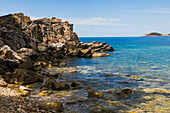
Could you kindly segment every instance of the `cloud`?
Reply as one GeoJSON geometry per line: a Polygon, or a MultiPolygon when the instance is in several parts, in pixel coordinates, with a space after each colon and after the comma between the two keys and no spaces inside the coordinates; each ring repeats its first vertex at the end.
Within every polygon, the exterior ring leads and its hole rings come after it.
{"type": "Polygon", "coordinates": [[[128,10],[125,12],[129,12],[142,13],[158,13],[169,14],[170,12],[170,8],[155,8],[155,9],[141,10],[128,10]]]}
{"type": "Polygon", "coordinates": [[[108,18],[98,17],[94,17],[92,18],[63,18],[63,20],[68,21],[74,24],[79,25],[126,25],[124,24],[115,23],[121,21],[118,19],[108,18]]]}
{"type": "Polygon", "coordinates": [[[150,10],[148,11],[155,13],[166,13],[166,14],[170,13],[170,8],[161,8],[163,9],[158,9],[150,10]]]}
{"type": "MultiPolygon", "coordinates": [[[[69,21],[67,22],[72,23],[76,25],[105,25],[120,26],[125,26],[129,24],[123,24],[117,23],[121,20],[117,19],[109,18],[98,17],[94,17],[92,18],[60,18],[64,21],[69,21]]],[[[30,17],[32,20],[39,19],[42,17],[37,17],[32,16],[30,17]]]]}

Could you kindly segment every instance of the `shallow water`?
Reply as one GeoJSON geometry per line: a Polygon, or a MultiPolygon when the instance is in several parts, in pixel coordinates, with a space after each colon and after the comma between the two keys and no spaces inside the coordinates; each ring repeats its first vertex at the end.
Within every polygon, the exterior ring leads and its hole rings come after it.
{"type": "Polygon", "coordinates": [[[76,67],[80,72],[77,76],[82,79],[85,80],[91,80],[95,79],[95,82],[106,82],[106,80],[108,84],[112,84],[115,85],[115,80],[125,80],[129,78],[124,77],[122,78],[108,77],[101,75],[104,73],[110,73],[118,75],[126,76],[127,75],[137,76],[143,79],[144,80],[139,81],[135,84],[134,85],[130,85],[131,87],[142,88],[162,88],[169,89],[170,87],[170,82],[169,84],[170,78],[170,37],[116,37],[113,38],[109,37],[91,38],[87,38],[83,37],[85,38],[80,38],[80,41],[85,42],[90,42],[94,41],[105,42],[112,46],[117,51],[109,52],[110,56],[108,57],[95,58],[89,59],[80,58],[76,58],[70,59],[73,61],[67,60],[69,66],[76,67]]]}
{"type": "Polygon", "coordinates": [[[169,104],[169,94],[162,94],[157,96],[148,94],[144,92],[136,91],[140,89],[157,88],[170,90],[170,37],[119,37],[109,38],[105,37],[99,38],[95,38],[80,38],[80,41],[85,42],[90,42],[94,41],[105,42],[112,46],[117,51],[109,52],[110,56],[109,57],[93,58],[70,58],[62,60],[67,63],[67,67],[53,67],[47,70],[47,72],[54,73],[59,72],[59,79],[55,80],[65,81],[69,83],[75,82],[79,83],[82,88],[75,90],[74,89],[63,91],[57,91],[49,96],[44,96],[36,98],[33,94],[32,97],[35,100],[49,100],[53,101],[56,100],[61,101],[64,105],[65,112],[88,113],[94,111],[105,110],[101,113],[113,111],[123,113],[130,110],[135,111],[139,111],[142,109],[141,113],[146,111],[157,112],[161,112],[162,107],[161,106],[165,106],[165,110],[162,112],[169,112],[168,104],[169,104]],[[122,98],[117,98],[114,93],[126,87],[133,89],[133,93],[128,97],[122,98]],[[104,97],[100,99],[94,98],[88,98],[88,92],[87,87],[91,87],[91,89],[102,92],[104,95],[104,97]],[[153,100],[152,102],[158,101],[157,103],[161,105],[156,107],[159,109],[155,109],[155,105],[149,106],[146,101],[153,100]],[[73,73],[60,73],[60,70],[79,70],[79,72],[73,73]],[[130,76],[134,76],[140,79],[136,79],[130,78],[130,76]],[[161,99],[155,100],[155,97],[164,97],[161,99]],[[105,74],[111,74],[111,76],[105,76],[105,74]],[[149,110],[146,109],[153,107],[153,109],[149,110]],[[71,102],[73,104],[67,104],[67,102],[71,102]]]}

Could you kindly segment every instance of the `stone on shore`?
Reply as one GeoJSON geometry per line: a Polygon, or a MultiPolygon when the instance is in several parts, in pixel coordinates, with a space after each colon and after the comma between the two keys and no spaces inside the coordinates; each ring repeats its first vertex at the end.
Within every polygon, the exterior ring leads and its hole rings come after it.
{"type": "Polygon", "coordinates": [[[29,96],[31,93],[32,89],[22,86],[20,86],[19,89],[20,93],[21,91],[21,96],[29,96]]]}
{"type": "Polygon", "coordinates": [[[15,69],[14,73],[6,73],[6,74],[4,78],[8,83],[21,84],[19,85],[24,84],[28,84],[38,82],[43,82],[43,77],[37,73],[30,70],[22,69],[15,69]]]}
{"type": "Polygon", "coordinates": [[[61,102],[55,101],[51,102],[49,101],[45,101],[41,103],[41,108],[47,110],[54,110],[56,112],[62,112],[63,110],[63,104],[61,102]]]}

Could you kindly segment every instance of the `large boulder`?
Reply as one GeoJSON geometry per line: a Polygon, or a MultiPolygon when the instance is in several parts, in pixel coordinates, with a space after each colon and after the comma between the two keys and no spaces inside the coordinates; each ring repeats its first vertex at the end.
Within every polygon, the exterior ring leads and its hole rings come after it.
{"type": "Polygon", "coordinates": [[[38,82],[43,82],[43,77],[37,73],[30,70],[22,69],[15,69],[14,73],[6,73],[6,76],[5,74],[4,78],[8,83],[21,84],[28,84],[38,82]]]}

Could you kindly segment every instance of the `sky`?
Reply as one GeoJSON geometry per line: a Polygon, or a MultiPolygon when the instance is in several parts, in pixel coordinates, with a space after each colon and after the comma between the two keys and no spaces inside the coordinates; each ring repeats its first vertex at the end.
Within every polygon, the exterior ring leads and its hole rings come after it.
{"type": "Polygon", "coordinates": [[[133,36],[140,36],[150,32],[159,32],[163,34],[170,34],[170,0],[0,0],[0,16],[8,14],[16,13],[21,12],[28,16],[29,16],[33,19],[48,17],[47,18],[55,17],[60,18],[64,21],[68,21],[74,25],[74,30],[78,35],[80,37],[110,37],[133,36]]]}

